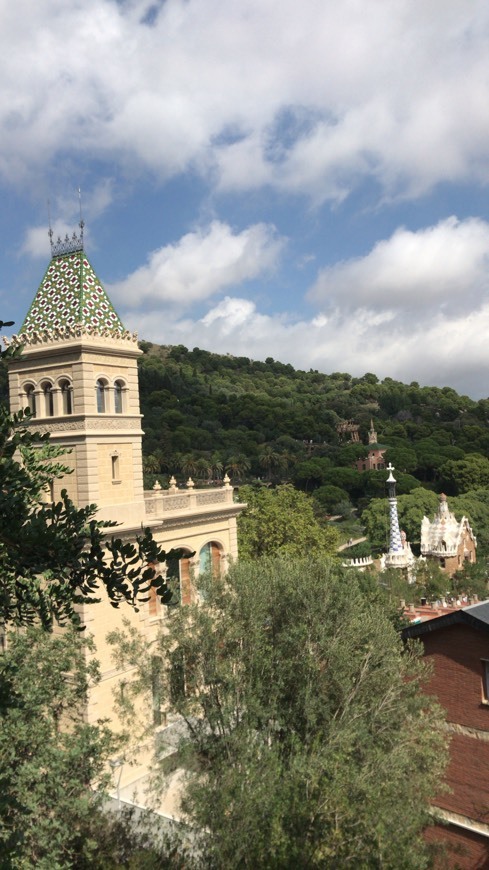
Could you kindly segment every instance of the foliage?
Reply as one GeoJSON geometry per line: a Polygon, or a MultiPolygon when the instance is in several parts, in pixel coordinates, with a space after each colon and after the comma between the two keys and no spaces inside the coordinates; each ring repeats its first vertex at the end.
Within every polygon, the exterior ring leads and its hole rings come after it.
{"type": "Polygon", "coordinates": [[[455,595],[464,594],[471,596],[475,594],[482,600],[488,598],[488,588],[489,566],[487,555],[486,557],[479,558],[475,564],[465,561],[461,570],[457,571],[451,579],[451,590],[455,595]]]}
{"type": "MultiPolygon", "coordinates": [[[[188,730],[179,751],[189,770],[183,808],[199,835],[206,866],[221,868],[345,867],[424,868],[429,864],[421,832],[429,820],[428,805],[438,785],[446,757],[442,712],[420,690],[426,667],[413,651],[404,653],[397,632],[382,610],[372,600],[368,577],[341,570],[334,561],[307,559],[293,561],[274,559],[234,565],[225,581],[207,583],[202,606],[181,608],[158,643],[162,662],[160,691],[173,712],[185,718],[188,730]]],[[[147,662],[147,653],[135,650],[135,663],[147,662]]]]}
{"type": "Polygon", "coordinates": [[[454,495],[458,495],[465,492],[483,487],[489,486],[489,460],[483,456],[474,453],[466,455],[464,459],[456,460],[448,460],[440,469],[441,483],[447,494],[454,495]]]}
{"type": "Polygon", "coordinates": [[[38,621],[49,630],[53,623],[80,622],[75,606],[100,600],[100,590],[104,587],[112,606],[127,601],[133,606],[146,599],[150,586],[154,586],[164,601],[168,600],[169,592],[161,576],[156,576],[151,566],[179,553],[162,552],[147,529],[133,544],[114,537],[107,539],[107,529],[117,524],[95,520],[96,507],[92,505],[77,509],[64,491],[60,503],[49,502],[47,493],[53,477],[61,477],[67,469],[57,461],[61,451],[49,444],[47,436],[32,431],[29,415],[26,411],[13,416],[0,406],[0,556],[2,567],[0,578],[0,624],[26,625],[38,621]]]}
{"type": "Polygon", "coordinates": [[[6,651],[0,657],[0,865],[7,868],[35,867],[50,870],[73,866],[76,860],[88,867],[97,849],[91,835],[91,819],[102,805],[104,788],[109,783],[104,771],[108,760],[119,747],[103,721],[90,725],[83,716],[89,684],[99,679],[96,663],[86,664],[86,655],[91,649],[89,642],[72,630],[66,630],[58,637],[32,626],[23,633],[10,634],[6,651]],[[98,784],[97,793],[90,790],[95,780],[98,784]]]}
{"type": "Polygon", "coordinates": [[[374,490],[373,482],[351,467],[354,460],[367,454],[367,434],[373,417],[378,437],[399,474],[399,492],[407,492],[422,483],[453,494],[487,484],[479,470],[467,481],[463,469],[444,465],[461,461],[476,450],[485,460],[489,460],[489,400],[473,401],[449,388],[421,387],[418,383],[404,384],[387,377],[381,381],[371,372],[358,379],[340,372],[325,375],[317,371],[300,371],[270,358],[264,362],[210,353],[198,348],[162,347],[145,342],[140,363],[141,406],[145,416],[145,453],[166,458],[168,473],[178,473],[178,452],[209,462],[216,453],[224,468],[239,455],[236,479],[248,481],[261,476],[279,483],[292,478],[298,487],[309,492],[324,484],[345,488],[350,499],[358,506],[359,500],[384,495],[374,490]],[[350,417],[358,424],[361,443],[349,443],[338,436],[337,424],[350,417]]]}
{"type": "MultiPolygon", "coordinates": [[[[432,492],[421,487],[418,487],[408,494],[398,496],[397,501],[400,527],[406,532],[408,541],[412,542],[419,541],[421,522],[424,515],[432,516],[436,512],[439,502],[438,497],[432,492]]],[[[387,498],[378,498],[371,501],[368,506],[362,513],[362,521],[365,525],[366,533],[374,547],[383,550],[388,542],[389,536],[389,510],[387,498]]]]}
{"type": "Polygon", "coordinates": [[[330,514],[334,513],[334,507],[342,501],[348,500],[348,493],[343,489],[337,486],[329,485],[324,485],[314,491],[313,498],[323,510],[330,514]]]}
{"type": "Polygon", "coordinates": [[[243,486],[239,491],[239,500],[248,504],[247,510],[242,513],[238,520],[238,547],[241,560],[255,559],[264,555],[271,556],[277,554],[296,557],[312,551],[317,554],[330,555],[336,551],[339,539],[335,530],[329,526],[321,526],[315,516],[313,504],[310,498],[305,494],[296,490],[292,485],[286,484],[275,488],[243,486]]]}

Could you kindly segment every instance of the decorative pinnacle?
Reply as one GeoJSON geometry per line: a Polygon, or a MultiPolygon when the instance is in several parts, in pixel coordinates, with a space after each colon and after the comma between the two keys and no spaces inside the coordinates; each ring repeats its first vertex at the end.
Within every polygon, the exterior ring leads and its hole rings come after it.
{"type": "Polygon", "coordinates": [[[80,235],[77,235],[75,230],[70,238],[67,232],[63,240],[59,235],[56,242],[53,242],[53,231],[51,225],[50,205],[48,200],[49,228],[48,234],[50,239],[51,253],[52,257],[73,253],[84,250],[84,221],[82,216],[81,199],[81,189],[78,190],[80,213],[80,220],[78,225],[80,229],[80,235]]]}
{"type": "Polygon", "coordinates": [[[396,483],[396,481],[392,473],[395,469],[390,462],[388,466],[387,465],[387,469],[389,472],[389,476],[386,482],[389,483],[396,483]]]}

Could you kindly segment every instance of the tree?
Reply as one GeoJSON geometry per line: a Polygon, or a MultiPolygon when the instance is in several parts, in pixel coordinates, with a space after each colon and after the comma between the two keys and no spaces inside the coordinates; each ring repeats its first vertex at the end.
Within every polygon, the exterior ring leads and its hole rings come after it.
{"type": "MultiPolygon", "coordinates": [[[[167,667],[161,668],[161,692],[173,712],[183,717],[188,730],[180,746],[180,758],[188,770],[182,805],[209,866],[220,868],[346,867],[423,868],[429,866],[421,832],[429,820],[429,801],[438,787],[446,756],[442,712],[419,688],[427,673],[418,655],[403,648],[394,626],[364,589],[365,578],[324,559],[276,559],[232,566],[225,582],[206,581],[203,605],[182,608],[159,641],[159,653],[167,667]]],[[[126,652],[133,648],[137,664],[147,662],[147,654],[125,641],[126,652]]]]}
{"type": "Polygon", "coordinates": [[[92,817],[101,809],[109,779],[105,771],[108,759],[118,750],[118,743],[103,722],[88,724],[83,715],[89,683],[100,679],[96,663],[86,664],[85,654],[91,649],[89,641],[71,629],[57,636],[31,626],[25,633],[10,634],[6,651],[0,657],[0,863],[2,867],[31,867],[56,868],[73,866],[76,858],[82,866],[89,866],[97,847],[90,834],[92,817]],[[93,781],[99,782],[97,792],[90,791],[93,781]]]}
{"type": "Polygon", "coordinates": [[[96,505],[76,508],[64,491],[58,504],[47,500],[51,481],[69,471],[59,463],[60,450],[49,445],[48,437],[26,428],[29,417],[27,411],[12,416],[0,405],[0,557],[2,568],[0,575],[0,627],[7,624],[24,625],[39,621],[44,628],[51,629],[54,621],[60,624],[67,622],[79,623],[76,605],[99,601],[99,590],[104,587],[111,603],[115,608],[123,601],[137,607],[138,601],[146,601],[150,586],[154,586],[164,602],[169,599],[170,593],[162,576],[157,576],[152,566],[181,554],[176,551],[166,554],[156,543],[147,529],[133,544],[106,535],[116,523],[95,520],[96,505]]]}
{"type": "Polygon", "coordinates": [[[331,485],[326,485],[320,487],[314,491],[313,498],[323,509],[329,513],[334,513],[335,506],[341,502],[348,500],[348,493],[343,489],[339,487],[331,485]]]}
{"type": "Polygon", "coordinates": [[[250,468],[250,463],[246,456],[242,454],[238,454],[228,458],[226,465],[226,469],[229,475],[239,480],[243,477],[250,468]]]}
{"type": "Polygon", "coordinates": [[[463,460],[449,460],[439,469],[441,485],[449,495],[457,495],[489,485],[489,460],[480,454],[472,453],[466,455],[463,460]]]}
{"type": "Polygon", "coordinates": [[[308,552],[326,555],[331,555],[336,551],[338,544],[337,531],[329,526],[322,527],[314,515],[314,508],[311,500],[306,494],[294,489],[291,484],[285,484],[273,489],[244,486],[239,489],[239,499],[247,503],[248,509],[238,518],[238,544],[240,559],[253,559],[265,555],[281,554],[296,557],[308,552]]]}

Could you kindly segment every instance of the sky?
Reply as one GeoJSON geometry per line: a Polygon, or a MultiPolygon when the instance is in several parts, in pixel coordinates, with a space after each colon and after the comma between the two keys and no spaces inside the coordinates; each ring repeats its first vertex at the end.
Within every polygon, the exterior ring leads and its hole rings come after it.
{"type": "Polygon", "coordinates": [[[489,394],[489,6],[485,0],[191,0],[0,0],[0,317],[20,326],[50,260],[49,219],[56,236],[78,228],[80,188],[87,255],[127,328],[138,332],[140,339],[262,359],[272,357],[301,369],[375,375],[423,385],[449,386],[476,399],[489,394]]]}

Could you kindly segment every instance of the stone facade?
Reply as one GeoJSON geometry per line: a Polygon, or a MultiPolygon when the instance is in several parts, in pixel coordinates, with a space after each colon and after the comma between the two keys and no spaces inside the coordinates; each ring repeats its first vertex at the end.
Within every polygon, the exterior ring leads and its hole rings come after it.
{"type": "MultiPolygon", "coordinates": [[[[143,491],[142,435],[137,366],[139,350],[136,338],[125,330],[82,251],[76,254],[83,259],[80,281],[88,275],[87,288],[96,287],[96,306],[108,320],[97,323],[86,287],[77,287],[70,257],[54,257],[40,289],[30,309],[21,333],[13,342],[24,345],[22,356],[11,360],[9,371],[10,402],[12,413],[29,406],[34,415],[30,425],[42,432],[49,432],[53,443],[69,451],[63,461],[73,472],[55,483],[50,498],[57,500],[63,487],[76,505],[98,504],[98,518],[118,522],[117,534],[129,540],[148,526],[163,549],[182,548],[189,556],[180,563],[181,601],[186,602],[194,597],[192,578],[208,566],[221,573],[237,556],[237,516],[244,506],[235,503],[229,479],[221,488],[202,490],[143,491]],[[59,322],[49,296],[54,275],[64,319],[59,322]]],[[[116,664],[106,639],[109,631],[120,628],[124,617],[151,643],[166,617],[166,609],[155,600],[143,604],[137,613],[127,605],[114,608],[105,599],[99,604],[82,607],[82,618],[94,640],[102,674],[101,683],[91,692],[86,713],[89,722],[107,716],[116,730],[121,726],[114,708],[114,696],[133,675],[116,664]]],[[[151,747],[148,743],[147,753],[131,766],[124,764],[120,785],[125,787],[144,773],[151,747]]]]}

